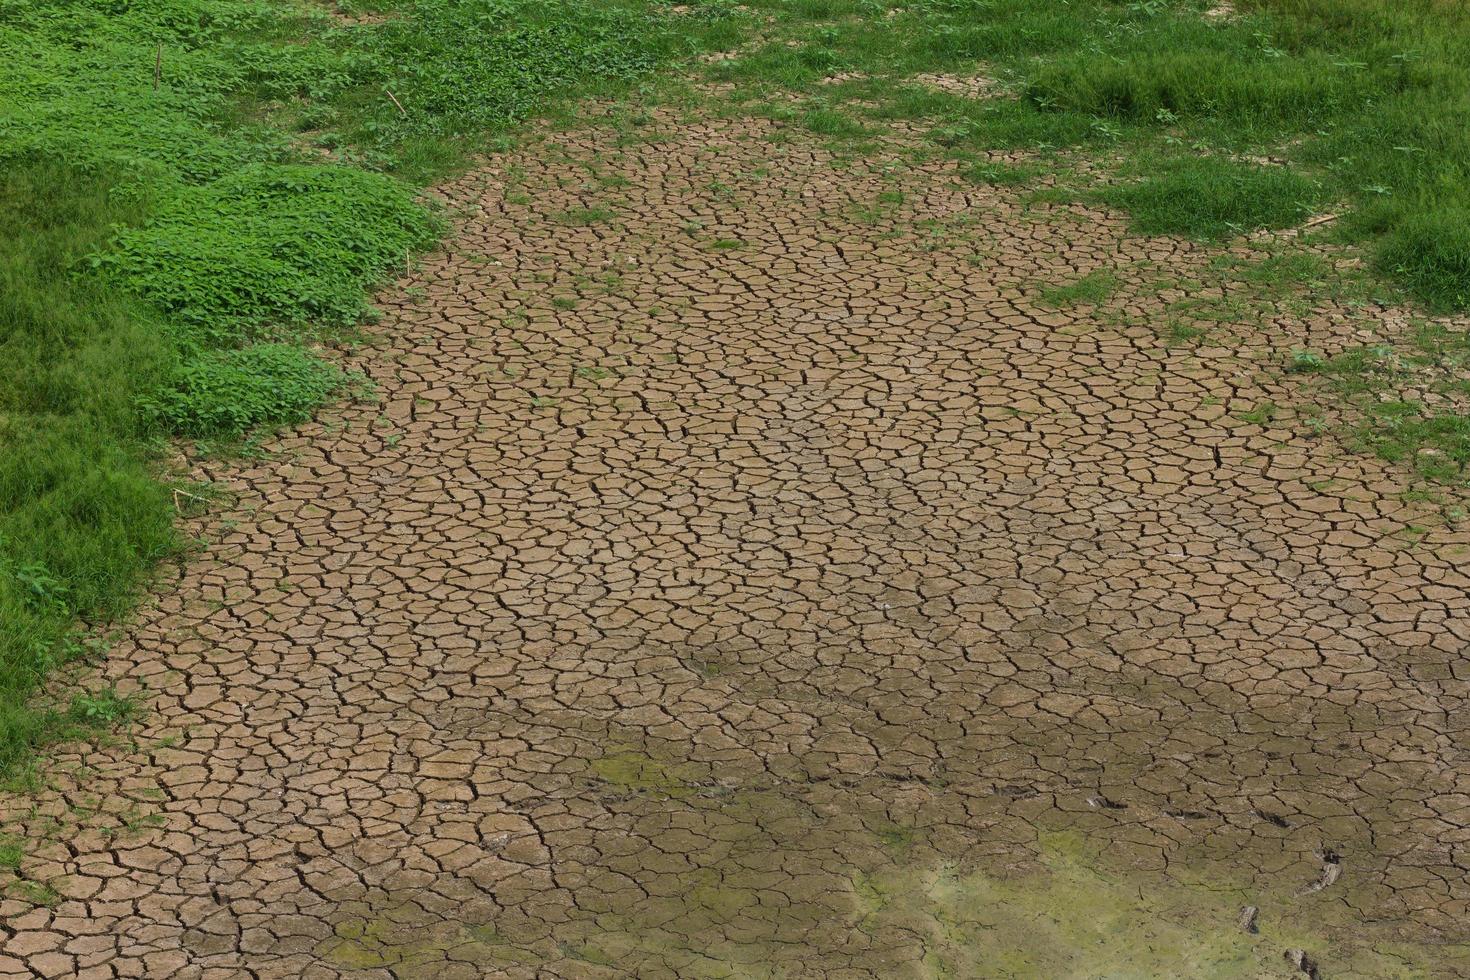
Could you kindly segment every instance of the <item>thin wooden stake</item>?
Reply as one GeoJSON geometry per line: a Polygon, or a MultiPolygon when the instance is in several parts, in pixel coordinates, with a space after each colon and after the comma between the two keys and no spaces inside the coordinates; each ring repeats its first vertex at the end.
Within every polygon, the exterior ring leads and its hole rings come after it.
{"type": "Polygon", "coordinates": [[[159,89],[161,82],[163,51],[163,43],[159,42],[157,46],[153,82],[153,88],[155,92],[159,89]]]}

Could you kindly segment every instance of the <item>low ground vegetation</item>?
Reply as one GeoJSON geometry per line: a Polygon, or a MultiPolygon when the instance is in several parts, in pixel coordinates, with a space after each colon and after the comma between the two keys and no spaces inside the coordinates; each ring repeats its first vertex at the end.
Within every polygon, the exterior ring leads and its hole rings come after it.
{"type": "Polygon", "coordinates": [[[181,545],[172,526],[179,497],[162,466],[168,436],[235,439],[256,427],[299,421],[347,380],[311,349],[370,318],[366,289],[435,240],[442,223],[417,191],[555,97],[628,82],[702,44],[728,41],[719,11],[676,22],[640,3],[403,0],[361,8],[326,8],[284,0],[165,0],[146,4],[68,0],[19,0],[0,9],[0,87],[8,93],[0,116],[0,445],[0,773],[14,773],[35,745],[94,715],[34,695],[52,669],[87,652],[85,623],[104,623],[125,613],[149,567],[181,545]]]}

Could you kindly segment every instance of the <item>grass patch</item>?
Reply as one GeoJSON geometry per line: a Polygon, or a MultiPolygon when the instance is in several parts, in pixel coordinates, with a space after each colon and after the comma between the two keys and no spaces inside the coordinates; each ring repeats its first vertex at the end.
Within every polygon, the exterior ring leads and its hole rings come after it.
{"type": "Polygon", "coordinates": [[[1103,303],[1111,296],[1118,286],[1117,277],[1112,273],[1104,270],[1091,273],[1072,282],[1050,287],[1043,287],[1039,293],[1043,304],[1057,308],[1079,305],[1097,305],[1103,303]]]}
{"type": "Polygon", "coordinates": [[[25,153],[0,170],[0,775],[10,775],[32,746],[60,734],[65,725],[63,706],[31,702],[29,698],[52,669],[81,655],[77,619],[106,620],[126,613],[135,587],[153,563],[175,547],[169,491],[155,478],[152,464],[154,433],[136,409],[137,399],[161,385],[176,354],[162,319],[143,305],[92,277],[72,275],[76,262],[107,239],[112,223],[137,219],[142,205],[110,191],[106,173],[85,171],[50,157],[25,153]]]}
{"type": "Polygon", "coordinates": [[[1377,256],[1379,269],[1403,284],[1432,308],[1439,310],[1455,310],[1470,307],[1470,208],[1458,207],[1407,215],[1387,232],[1377,256]]]}
{"type": "Polygon", "coordinates": [[[587,227],[611,221],[615,216],[613,212],[605,208],[584,207],[559,213],[555,217],[558,222],[573,227],[587,227]]]}
{"type": "Polygon", "coordinates": [[[0,839],[0,870],[13,872],[18,870],[23,862],[25,850],[23,840],[7,835],[2,835],[0,839]]]}
{"type": "Polygon", "coordinates": [[[1363,346],[1326,359],[1312,352],[1295,352],[1289,366],[1295,373],[1319,376],[1355,409],[1358,420],[1347,433],[1350,443],[1385,460],[1407,466],[1420,477],[1435,482],[1463,484],[1470,475],[1470,414],[1463,409],[1470,397],[1470,384],[1465,379],[1470,363],[1470,334],[1435,323],[1421,323],[1403,343],[1363,346]]]}
{"type": "Polygon", "coordinates": [[[1036,180],[1043,173],[1040,168],[993,162],[977,162],[964,168],[961,173],[969,182],[977,184],[1010,187],[1024,186],[1036,180]]]}
{"type": "Polygon", "coordinates": [[[838,138],[856,138],[871,134],[871,130],[860,121],[849,114],[833,108],[817,108],[805,112],[801,117],[802,126],[815,134],[838,138]]]}
{"type": "Polygon", "coordinates": [[[1217,267],[1263,290],[1269,295],[1279,295],[1296,288],[1318,289],[1331,282],[1337,286],[1336,280],[1346,278],[1330,267],[1327,260],[1319,255],[1305,252],[1280,252],[1252,262],[1243,262],[1230,258],[1216,261],[1217,267]]]}
{"type": "Polygon", "coordinates": [[[189,345],[228,343],[266,327],[318,325],[350,326],[366,316],[365,289],[380,279],[385,268],[434,241],[436,226],[407,186],[385,176],[344,167],[256,164],[200,187],[184,188],[141,226],[123,231],[92,263],[105,281],[150,303],[168,318],[189,345]]]}
{"type": "Polygon", "coordinates": [[[239,437],[259,425],[299,423],[310,417],[312,410],[344,387],[347,377],[333,365],[320,361],[305,349],[289,344],[258,344],[242,348],[207,351],[181,364],[166,387],[140,402],[146,413],[171,430],[193,437],[239,437]]]}
{"type": "Polygon", "coordinates": [[[1206,18],[1202,0],[1038,2],[1034,0],[890,0],[836,5],[819,24],[789,0],[758,0],[750,5],[775,19],[784,37],[709,71],[754,93],[776,86],[813,93],[834,73],[860,78],[863,97],[879,101],[872,117],[929,120],[935,141],[960,151],[1005,148],[1114,147],[1127,155],[1180,156],[1182,148],[1222,159],[1213,172],[1186,173],[1188,162],[1172,161],[1162,182],[1116,194],[1115,205],[1139,208],[1141,229],[1222,238],[1237,228],[1287,226],[1301,201],[1350,201],[1341,232],[1373,249],[1376,269],[1438,309],[1470,309],[1470,126],[1470,7],[1431,0],[1240,0],[1229,18],[1206,18]],[[966,99],[903,82],[920,73],[975,74],[978,67],[1016,97],[966,99]],[[1243,175],[1227,165],[1230,154],[1285,155],[1293,165],[1288,175],[1243,175]],[[1167,194],[1195,189],[1207,194],[1196,208],[1167,194]]]}
{"type": "Polygon", "coordinates": [[[1406,464],[1420,476],[1436,482],[1459,483],[1464,481],[1470,460],[1470,417],[1455,413],[1434,413],[1416,400],[1382,402],[1375,406],[1368,420],[1357,428],[1354,435],[1361,445],[1387,461],[1406,464]]]}
{"type": "Polygon", "coordinates": [[[1095,192],[1096,200],[1129,211],[1133,231],[1150,235],[1179,235],[1203,239],[1216,239],[1254,230],[1282,228],[1298,224],[1309,214],[1322,193],[1318,184],[1292,169],[1243,163],[1215,157],[1184,156],[1149,161],[1138,166],[1132,180],[1095,192]]]}

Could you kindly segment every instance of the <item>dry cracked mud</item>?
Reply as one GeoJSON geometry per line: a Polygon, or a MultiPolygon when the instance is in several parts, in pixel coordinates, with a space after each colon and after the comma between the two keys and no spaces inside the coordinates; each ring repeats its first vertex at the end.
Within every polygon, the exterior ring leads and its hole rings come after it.
{"type": "Polygon", "coordinates": [[[1078,207],[1026,208],[1015,191],[964,184],[951,161],[912,159],[900,136],[853,162],[772,122],[662,115],[632,142],[596,123],[531,142],[441,190],[457,226],[449,245],[384,294],[379,344],[348,356],[380,393],[277,440],[261,461],[193,465],[238,498],[198,527],[212,543],[165,585],[103,669],[149,709],[132,737],[72,750],[53,763],[49,790],[4,802],[7,827],[35,842],[0,912],[0,977],[509,977],[1298,976],[1301,950],[1328,976],[1461,975],[1465,970],[1470,762],[1466,761],[1467,531],[1423,522],[1399,471],[1240,415],[1297,397],[1270,364],[1292,346],[1329,351],[1356,341],[1364,310],[1281,313],[1192,346],[1163,343],[1155,321],[1217,252],[1176,241],[1128,237],[1118,217],[1078,207]],[[1111,309],[1048,307],[1035,289],[1104,269],[1123,285],[1111,309]],[[1162,267],[1186,285],[1149,291],[1145,271],[1162,267]]]}

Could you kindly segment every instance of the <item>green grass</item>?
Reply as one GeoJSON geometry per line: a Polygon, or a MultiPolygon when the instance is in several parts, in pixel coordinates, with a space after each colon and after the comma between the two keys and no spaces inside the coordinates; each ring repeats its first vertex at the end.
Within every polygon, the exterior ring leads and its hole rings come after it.
{"type": "Polygon", "coordinates": [[[1464,480],[1470,460],[1470,417],[1453,413],[1433,413],[1416,401],[1395,401],[1376,404],[1369,419],[1357,429],[1356,436],[1366,448],[1390,462],[1407,464],[1419,475],[1437,482],[1459,482],[1464,480]]]}
{"type": "MultiPolygon", "coordinates": [[[[876,119],[925,119],[938,143],[960,153],[999,148],[1102,150],[1147,162],[1158,172],[1108,195],[1113,205],[1133,210],[1138,231],[1219,238],[1243,229],[1287,226],[1310,204],[1351,203],[1339,233],[1369,246],[1376,268],[1426,303],[1441,309],[1470,309],[1470,82],[1470,6],[1433,0],[1239,0],[1236,17],[1206,18],[1207,0],[1070,0],[857,0],[811,5],[784,0],[757,0],[751,6],[778,18],[779,36],[742,58],[711,67],[711,75],[737,84],[747,97],[768,97],[772,86],[822,94],[821,79],[835,72],[857,73],[856,92],[882,104],[866,113],[876,119]],[[1018,96],[971,100],[902,83],[919,72],[984,73],[1018,96]],[[1291,167],[1253,168],[1230,159],[1248,154],[1286,156],[1291,167]]],[[[971,179],[989,182],[981,169],[971,179]]]]}
{"type": "Polygon", "coordinates": [[[1078,305],[1097,305],[1107,300],[1118,286],[1117,278],[1113,273],[1106,271],[1097,271],[1071,282],[1049,287],[1043,287],[1040,291],[1040,297],[1046,305],[1057,308],[1078,305]]]}
{"type": "Polygon", "coordinates": [[[964,177],[971,182],[977,184],[1010,187],[1024,186],[1035,181],[1044,171],[1039,167],[1021,166],[995,162],[977,162],[965,168],[962,172],[964,177]]]}
{"type": "Polygon", "coordinates": [[[1186,157],[1159,159],[1145,157],[1135,165],[1127,181],[1094,193],[1099,201],[1129,211],[1133,231],[1149,235],[1178,235],[1204,239],[1217,239],[1259,229],[1283,228],[1302,222],[1320,202],[1323,194],[1317,183],[1290,168],[1242,163],[1218,157],[1186,157]]]}
{"type": "Polygon", "coordinates": [[[346,376],[333,365],[325,363],[297,345],[276,343],[206,351],[181,363],[167,385],[151,396],[140,399],[140,406],[149,419],[183,435],[198,437],[240,437],[259,425],[302,422],[309,418],[312,410],[346,386],[346,376]]]}
{"type": "Polygon", "coordinates": [[[155,561],[176,550],[174,498],[160,460],[168,436],[235,438],[254,428],[296,422],[342,389],[344,377],[310,353],[310,342],[371,317],[365,291],[437,236],[440,222],[418,199],[418,187],[506,137],[521,120],[581,91],[613,92],[683,54],[735,43],[746,19],[722,3],[676,18],[641,0],[386,0],[371,7],[385,18],[351,26],[300,0],[152,0],[148,4],[58,0],[13,0],[0,10],[0,268],[0,776],[16,774],[40,743],[124,716],[105,693],[59,699],[39,697],[42,681],[60,665],[86,655],[90,631],[126,615],[155,561]]]}
{"type": "Polygon", "coordinates": [[[386,267],[434,241],[436,224],[415,199],[411,189],[389,177],[346,167],[256,163],[202,186],[185,187],[158,205],[144,224],[121,232],[89,262],[105,282],[144,300],[165,316],[189,348],[235,342],[263,329],[317,325],[344,327],[358,323],[368,314],[364,290],[378,280],[386,267]]]}
{"type": "Polygon", "coordinates": [[[8,835],[0,835],[0,870],[15,871],[19,869],[24,859],[25,848],[23,841],[8,835]]]}
{"type": "Polygon", "coordinates": [[[170,496],[151,466],[155,433],[136,408],[138,399],[160,388],[176,355],[161,318],[92,277],[72,275],[75,262],[106,240],[112,222],[138,218],[140,206],[109,192],[105,178],[37,154],[14,155],[0,172],[0,521],[0,774],[7,774],[35,744],[65,728],[65,707],[30,701],[30,695],[57,664],[76,658],[83,647],[73,633],[78,615],[97,622],[126,614],[133,590],[152,564],[175,546],[170,496]]]}
{"type": "Polygon", "coordinates": [[[817,134],[839,138],[854,138],[868,135],[870,131],[861,121],[850,114],[834,108],[822,107],[809,110],[801,118],[802,125],[808,130],[817,134]]]}
{"type": "Polygon", "coordinates": [[[1470,307],[1470,207],[1448,206],[1442,209],[1409,214],[1388,229],[1377,256],[1379,267],[1436,310],[1462,310],[1470,307]]]}
{"type": "Polygon", "coordinates": [[[1295,352],[1288,367],[1296,373],[1319,376],[1356,410],[1357,421],[1349,433],[1350,441],[1388,461],[1405,465],[1419,476],[1434,482],[1463,483],[1470,477],[1470,416],[1449,406],[1465,404],[1470,388],[1465,378],[1470,365],[1470,336],[1437,323],[1423,322],[1399,343],[1385,343],[1355,348],[1327,359],[1310,351],[1295,352]]]}

